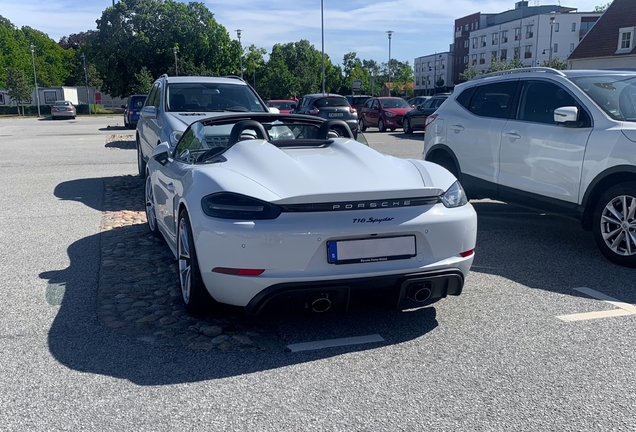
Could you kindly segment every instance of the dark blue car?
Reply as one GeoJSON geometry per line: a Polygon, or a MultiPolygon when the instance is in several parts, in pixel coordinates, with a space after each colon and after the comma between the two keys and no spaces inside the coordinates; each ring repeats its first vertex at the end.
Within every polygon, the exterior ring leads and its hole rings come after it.
{"type": "Polygon", "coordinates": [[[141,109],[143,108],[147,95],[132,95],[128,97],[126,105],[122,105],[122,108],[124,108],[124,124],[127,128],[132,129],[136,128],[140,115],[141,109]]]}

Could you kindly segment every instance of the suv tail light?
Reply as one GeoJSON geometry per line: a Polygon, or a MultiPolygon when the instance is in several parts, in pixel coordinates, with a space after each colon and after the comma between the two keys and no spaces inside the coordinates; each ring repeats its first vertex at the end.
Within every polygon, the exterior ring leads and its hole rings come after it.
{"type": "Polygon", "coordinates": [[[425,128],[423,129],[427,130],[426,129],[430,123],[431,123],[436,119],[438,115],[436,114],[432,114],[428,116],[425,123],[425,128]]]}
{"type": "Polygon", "coordinates": [[[356,109],[352,107],[349,107],[349,110],[351,114],[355,114],[356,113],[356,109]]]}
{"type": "Polygon", "coordinates": [[[309,114],[313,115],[317,115],[319,113],[319,109],[314,106],[310,112],[309,110],[309,114]]]}

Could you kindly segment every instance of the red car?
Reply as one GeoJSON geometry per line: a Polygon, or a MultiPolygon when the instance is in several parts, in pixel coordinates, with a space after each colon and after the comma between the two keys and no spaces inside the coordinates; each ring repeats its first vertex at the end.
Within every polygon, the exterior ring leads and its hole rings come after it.
{"type": "Polygon", "coordinates": [[[270,107],[278,108],[281,114],[288,114],[297,107],[297,100],[271,100],[267,102],[267,106],[270,107]]]}
{"type": "Polygon", "coordinates": [[[369,127],[377,127],[381,133],[389,129],[392,131],[402,126],[402,119],[405,113],[414,108],[402,99],[398,97],[378,97],[367,100],[359,113],[359,130],[364,131],[369,127]]]}

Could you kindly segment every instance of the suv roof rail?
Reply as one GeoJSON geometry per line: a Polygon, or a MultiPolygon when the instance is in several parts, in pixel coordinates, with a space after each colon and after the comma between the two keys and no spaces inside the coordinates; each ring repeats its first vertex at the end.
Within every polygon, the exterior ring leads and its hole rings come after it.
{"type": "Polygon", "coordinates": [[[565,77],[565,74],[559,70],[547,67],[527,67],[523,68],[510,69],[499,71],[478,75],[472,80],[485,78],[495,76],[509,75],[510,74],[532,72],[540,72],[549,73],[565,77]]]}
{"type": "Polygon", "coordinates": [[[244,79],[239,76],[235,75],[228,75],[224,76],[224,78],[228,78],[237,79],[243,82],[245,82],[244,79]]]}

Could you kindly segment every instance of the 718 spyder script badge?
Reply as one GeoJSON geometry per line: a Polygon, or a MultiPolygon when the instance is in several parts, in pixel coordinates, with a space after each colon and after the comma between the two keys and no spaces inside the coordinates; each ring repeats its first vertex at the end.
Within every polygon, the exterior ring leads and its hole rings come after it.
{"type": "Polygon", "coordinates": [[[378,223],[391,221],[395,218],[391,217],[385,217],[380,219],[376,218],[355,218],[353,219],[353,223],[378,223]]]}

